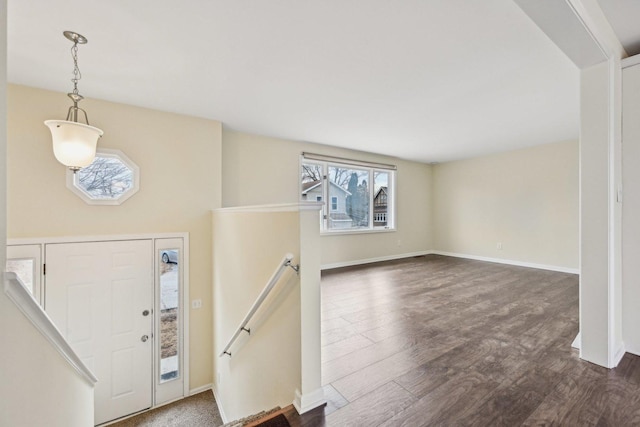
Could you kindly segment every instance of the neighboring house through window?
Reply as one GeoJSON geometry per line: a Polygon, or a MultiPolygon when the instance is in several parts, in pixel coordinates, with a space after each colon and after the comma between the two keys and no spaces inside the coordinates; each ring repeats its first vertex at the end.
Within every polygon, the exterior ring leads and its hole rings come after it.
{"type": "Polygon", "coordinates": [[[388,205],[387,201],[388,197],[388,186],[380,186],[376,192],[374,199],[374,226],[387,226],[387,217],[388,205]]]}

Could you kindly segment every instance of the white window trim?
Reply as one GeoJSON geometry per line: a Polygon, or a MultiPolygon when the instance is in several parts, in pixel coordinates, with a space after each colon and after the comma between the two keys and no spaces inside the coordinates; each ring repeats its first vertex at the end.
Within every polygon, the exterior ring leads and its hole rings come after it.
{"type": "Polygon", "coordinates": [[[351,166],[361,167],[384,170],[397,170],[397,166],[389,164],[349,159],[341,157],[331,156],[306,152],[302,152],[301,159],[317,163],[324,163],[341,164],[351,166]]]}
{"type": "MultiPolygon", "coordinates": [[[[302,153],[299,159],[298,195],[302,194],[302,181],[300,178],[300,173],[303,163],[313,163],[322,165],[323,169],[323,175],[327,177],[329,165],[334,165],[360,169],[364,168],[369,170],[369,182],[374,185],[373,173],[376,171],[389,173],[389,181],[387,187],[390,192],[387,196],[391,201],[391,209],[387,209],[387,220],[391,216],[391,223],[386,226],[373,227],[374,217],[373,211],[374,187],[370,193],[369,213],[370,225],[368,228],[355,229],[328,229],[328,218],[331,206],[330,202],[323,202],[320,218],[320,236],[380,233],[397,232],[397,217],[396,182],[397,168],[395,165],[391,165],[360,161],[308,153],[302,153]]],[[[329,194],[328,186],[323,183],[323,193],[324,200],[328,200],[329,194]]]]}
{"type": "Polygon", "coordinates": [[[102,148],[97,150],[97,156],[109,158],[115,158],[119,160],[132,170],[133,174],[133,186],[116,199],[93,199],[84,191],[79,188],[75,185],[75,173],[68,168],[66,172],[66,187],[88,204],[93,205],[120,205],[139,191],[140,179],[140,171],[138,166],[127,156],[121,150],[107,149],[102,148]]]}
{"type": "Polygon", "coordinates": [[[338,229],[331,231],[321,231],[320,234],[321,236],[344,235],[370,234],[381,233],[393,233],[397,231],[396,229],[391,229],[380,227],[369,229],[356,229],[352,230],[342,229],[338,229]]]}
{"type": "Polygon", "coordinates": [[[154,382],[154,406],[159,406],[189,395],[189,380],[185,375],[189,375],[188,364],[189,351],[188,346],[188,323],[184,321],[189,317],[190,310],[188,286],[188,266],[185,260],[189,260],[188,243],[184,237],[174,237],[170,238],[153,238],[154,266],[154,288],[155,292],[154,307],[156,315],[154,325],[156,339],[154,343],[155,347],[153,372],[154,382]],[[180,314],[178,327],[179,339],[179,356],[178,377],[164,382],[160,382],[161,348],[161,281],[159,253],[168,249],[177,249],[179,253],[178,267],[179,271],[179,286],[178,305],[180,314]]]}

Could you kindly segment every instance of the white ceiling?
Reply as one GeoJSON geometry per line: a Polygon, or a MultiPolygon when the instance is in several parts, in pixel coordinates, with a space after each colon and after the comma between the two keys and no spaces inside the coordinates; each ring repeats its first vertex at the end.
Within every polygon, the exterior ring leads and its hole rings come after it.
{"type": "MultiPolygon", "coordinates": [[[[8,0],[8,62],[10,82],[65,92],[71,91],[71,43],[62,36],[62,30],[74,30],[88,37],[90,43],[80,47],[79,64],[84,77],[78,86],[84,96],[219,120],[231,128],[270,136],[328,144],[427,162],[439,162],[578,137],[579,109],[579,70],[511,0],[306,0],[233,1],[213,0],[108,0],[8,0]]],[[[89,114],[106,132],[118,123],[104,123],[89,114]]]]}
{"type": "Polygon", "coordinates": [[[640,54],[640,0],[599,0],[599,4],[621,43],[629,56],[640,54]]]}

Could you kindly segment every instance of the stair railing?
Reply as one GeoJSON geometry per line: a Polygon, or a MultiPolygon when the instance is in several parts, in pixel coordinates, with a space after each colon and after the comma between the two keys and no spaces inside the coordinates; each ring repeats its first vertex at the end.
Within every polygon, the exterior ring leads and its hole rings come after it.
{"type": "Polygon", "coordinates": [[[292,268],[298,275],[299,271],[299,265],[292,265],[293,254],[287,253],[284,257],[260,294],[249,310],[232,337],[224,348],[219,357],[226,355],[231,356],[230,348],[243,331],[250,335],[251,331],[247,326],[253,316],[267,297],[286,269],[288,267],[292,268]]]}

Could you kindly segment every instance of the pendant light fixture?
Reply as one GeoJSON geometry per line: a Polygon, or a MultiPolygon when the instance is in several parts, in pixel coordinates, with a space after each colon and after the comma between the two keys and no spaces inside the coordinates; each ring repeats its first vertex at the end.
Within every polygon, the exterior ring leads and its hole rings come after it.
{"type": "Polygon", "coordinates": [[[69,108],[66,120],[48,120],[43,123],[49,127],[52,135],[54,155],[59,162],[66,166],[74,172],[91,164],[95,158],[97,141],[103,134],[102,130],[89,125],[86,111],[78,107],[78,103],[84,98],[78,91],[78,82],[81,78],[77,60],[78,44],[86,44],[87,40],[83,35],[70,31],[62,32],[66,38],[73,42],[71,52],[74,64],[73,77],[73,91],[68,94],[74,104],[69,108]],[[79,122],[80,115],[84,115],[84,123],[79,122]]]}

